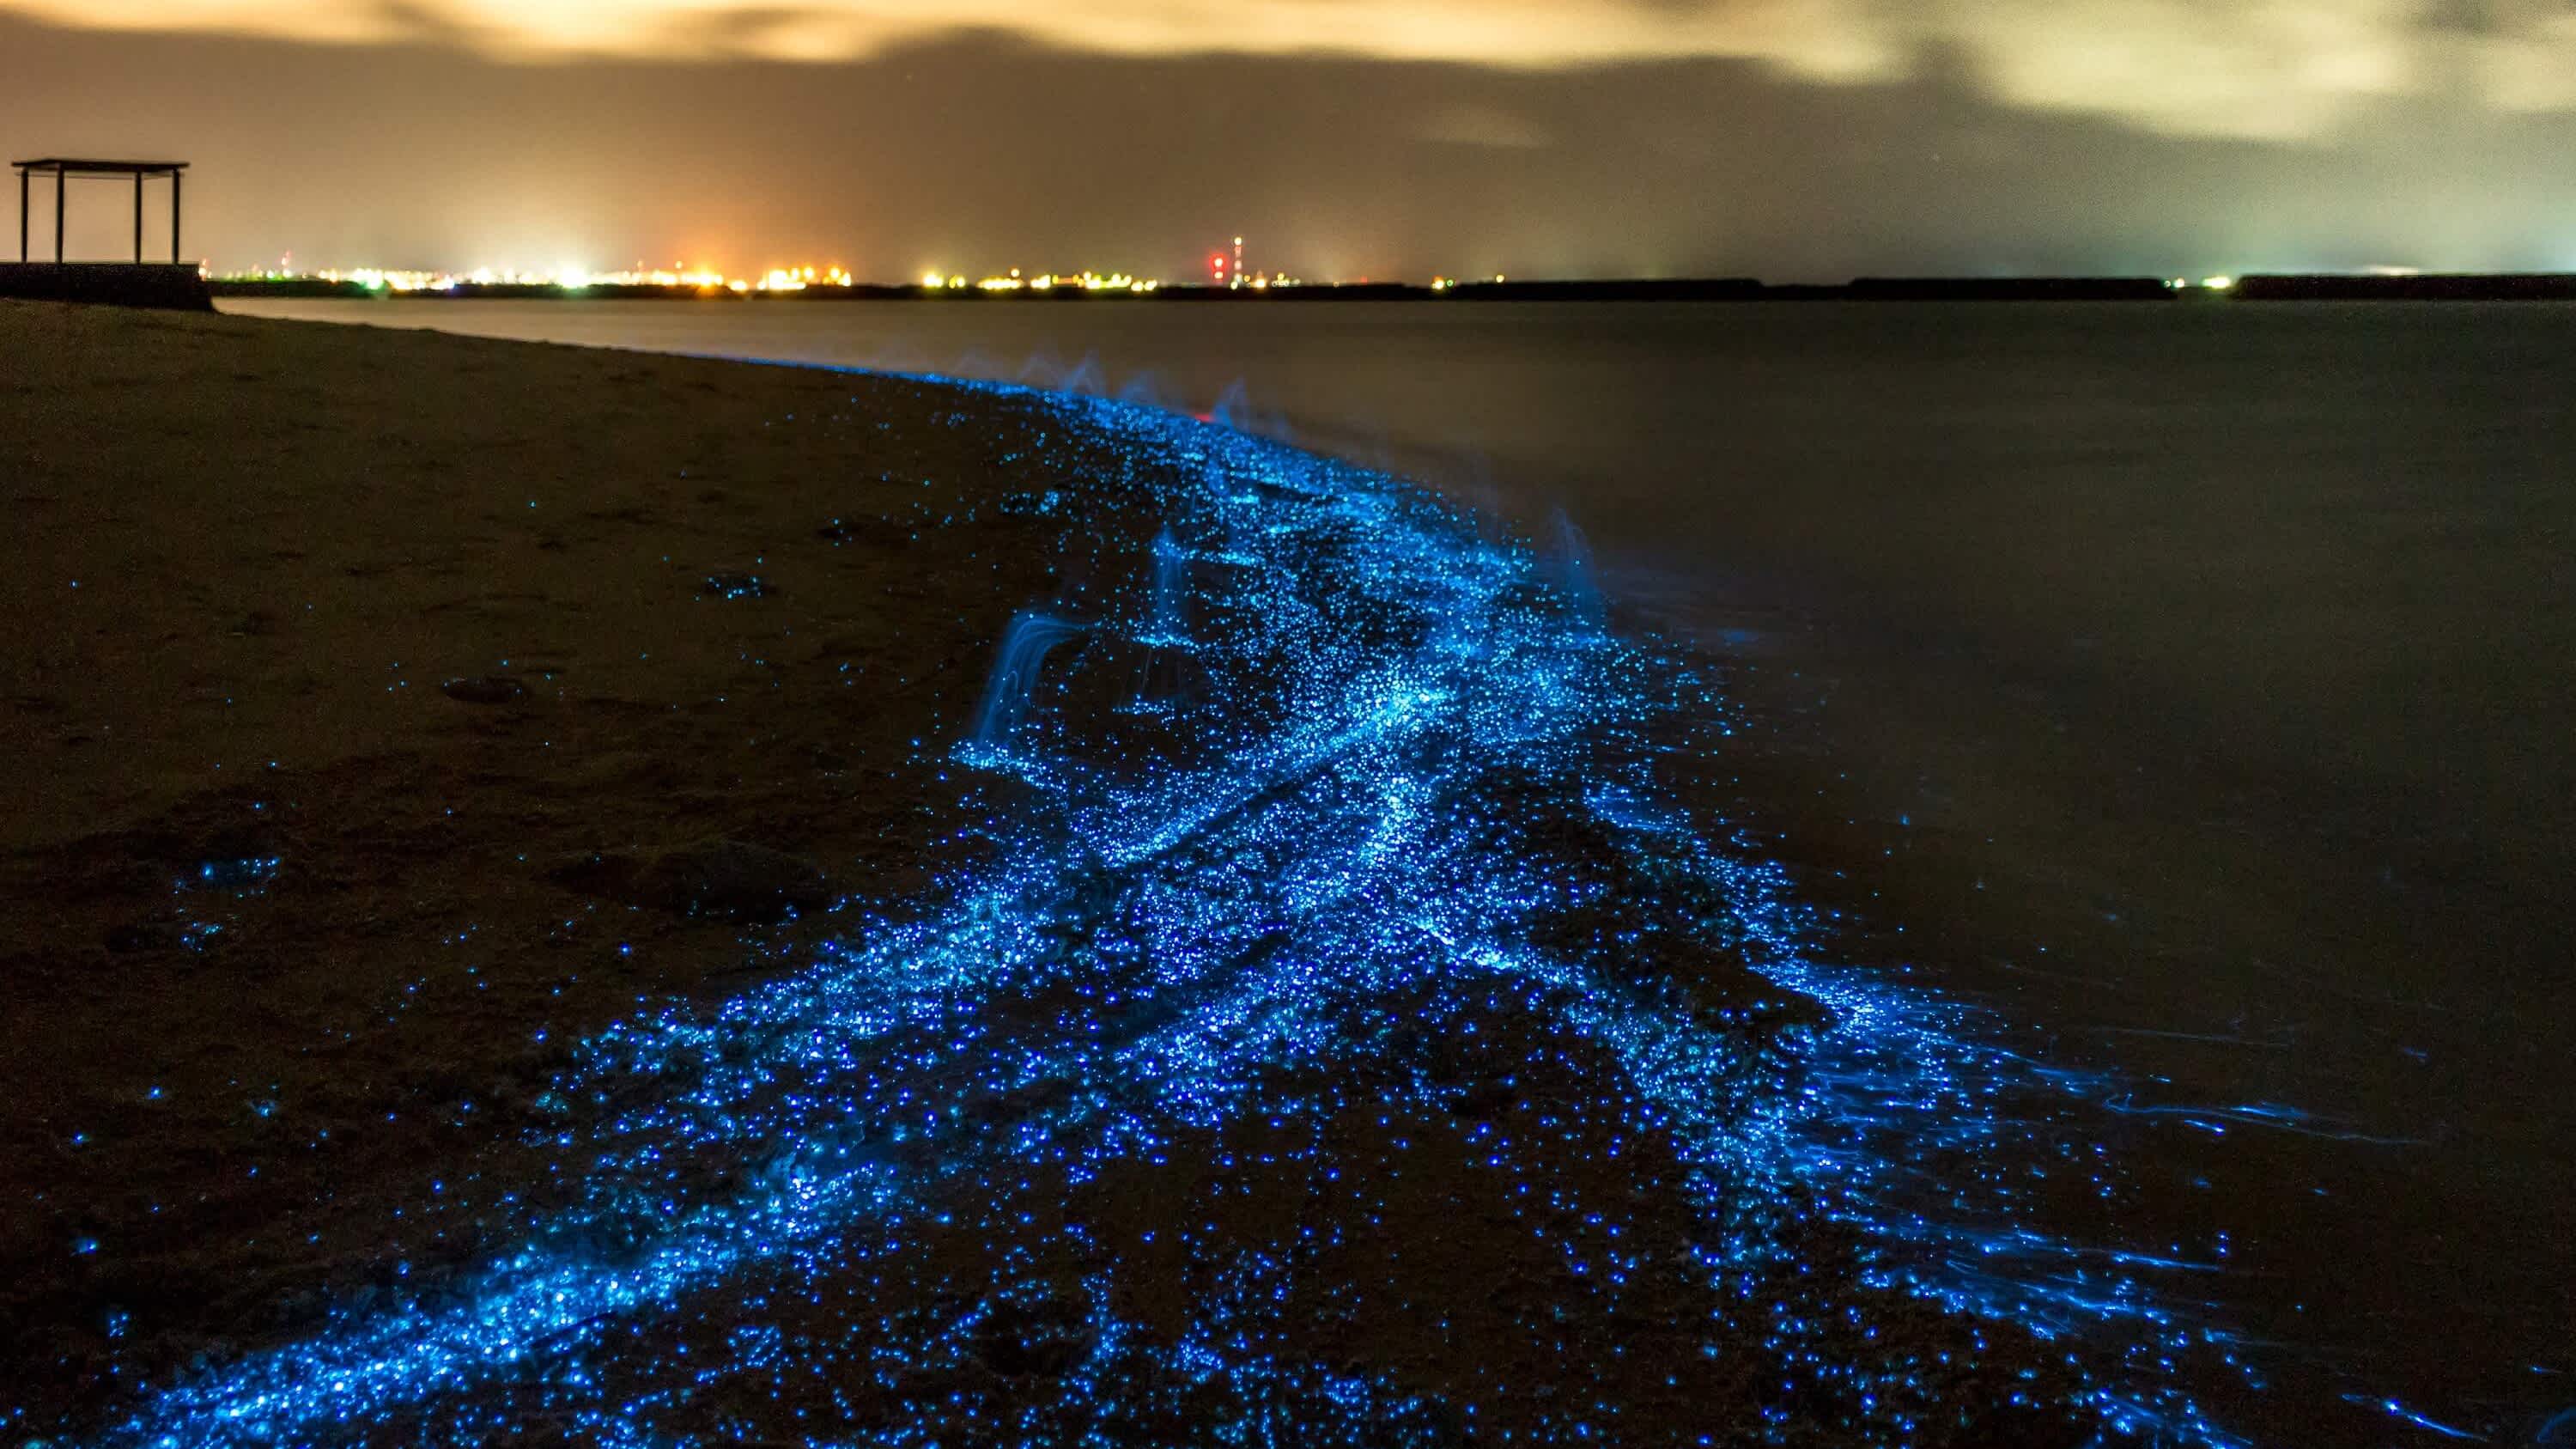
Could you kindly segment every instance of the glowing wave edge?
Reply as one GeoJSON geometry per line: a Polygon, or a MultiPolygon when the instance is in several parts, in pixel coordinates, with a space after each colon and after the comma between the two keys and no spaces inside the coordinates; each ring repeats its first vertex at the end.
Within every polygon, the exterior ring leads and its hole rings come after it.
{"type": "Polygon", "coordinates": [[[2176,1267],[2052,1239],[2030,1221],[2040,1178],[2104,1179],[2101,1155],[2024,1151],[2048,1104],[2101,1095],[1984,1043],[1969,1013],[1898,981],[1821,961],[1782,871],[1701,798],[1731,728],[1708,672],[1678,650],[1610,632],[1577,567],[1505,540],[1410,485],[1220,427],[1121,402],[958,384],[1114,437],[1136,464],[1125,478],[1058,478],[1065,540],[1123,583],[1089,618],[1063,611],[950,766],[987,780],[994,855],[925,914],[839,909],[833,938],[718,1010],[651,1013],[595,1035],[561,1079],[555,1181],[512,1200],[514,1251],[474,1272],[159,1388],[91,1442],[110,1446],[341,1443],[1449,1442],[1463,1438],[1626,1441],[1623,1412],[1666,1433],[1689,1416],[1620,1387],[1631,1360],[1681,1396],[1704,1392],[1697,1442],[1982,1442],[2011,1413],[2084,1439],[2231,1442],[2197,1407],[2175,1365],[2226,1340],[2162,1304],[2145,1277],[2176,1267]],[[1427,1336],[1569,1320],[1575,1357],[1599,1354],[1599,1391],[1510,1410],[1383,1365],[1389,1323],[1427,1336]],[[1350,1268],[1454,1238],[1494,1272],[1438,1316],[1350,1268]],[[1484,1218],[1406,1198],[1408,1152],[1489,1187],[1484,1218]],[[934,1295],[899,1286],[971,1259],[983,1289],[934,1295]],[[1159,1208],[1166,1177],[1174,1161],[1207,1167],[1159,1208]],[[1366,1223],[1440,1224],[1379,1244],[1366,1223]]]}

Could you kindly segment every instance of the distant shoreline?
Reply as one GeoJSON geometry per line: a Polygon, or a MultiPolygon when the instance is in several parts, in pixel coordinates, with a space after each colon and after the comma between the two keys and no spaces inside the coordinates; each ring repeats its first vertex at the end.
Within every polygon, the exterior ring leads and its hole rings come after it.
{"type": "Polygon", "coordinates": [[[812,283],[777,290],[706,285],[600,284],[577,287],[535,282],[462,283],[406,288],[321,278],[204,277],[194,267],[87,263],[0,263],[0,297],[202,310],[217,298],[290,300],[804,302],[931,301],[963,305],[1020,302],[1109,304],[1151,302],[1213,304],[1373,302],[1918,303],[2108,303],[2576,301],[2576,274],[2252,275],[2193,283],[2149,277],[1863,278],[1840,284],[1773,284],[1742,278],[1460,282],[1429,286],[1404,283],[1313,284],[1245,289],[1184,285],[1096,290],[1080,286],[1007,288],[812,283]]]}
{"type": "Polygon", "coordinates": [[[2576,274],[2431,274],[2404,276],[2248,275],[2224,287],[2178,286],[2159,278],[1862,278],[1843,284],[1772,284],[1750,279],[1519,281],[1462,283],[1442,288],[1405,283],[1369,283],[1254,289],[1171,286],[1144,292],[1094,292],[1072,287],[1004,292],[888,285],[810,285],[794,291],[744,293],[692,286],[604,285],[576,288],[524,283],[461,284],[445,289],[398,291],[324,280],[209,280],[206,287],[217,298],[329,298],[411,300],[655,300],[726,302],[936,301],[969,304],[1039,302],[1111,304],[1394,301],[1581,302],[2116,302],[2161,303],[2340,301],[2576,301],[2576,274]]]}

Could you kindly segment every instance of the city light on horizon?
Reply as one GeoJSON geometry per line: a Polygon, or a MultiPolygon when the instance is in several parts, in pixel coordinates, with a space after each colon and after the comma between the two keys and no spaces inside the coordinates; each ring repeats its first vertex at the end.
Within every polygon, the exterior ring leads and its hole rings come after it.
{"type": "MultiPolygon", "coordinates": [[[[421,293],[453,291],[463,287],[535,287],[577,292],[593,288],[653,288],[743,295],[793,293],[817,288],[912,287],[924,292],[1152,294],[1168,285],[1162,277],[1121,269],[1029,270],[1017,267],[977,276],[933,266],[907,282],[862,279],[842,264],[774,266],[740,277],[712,265],[680,261],[663,268],[633,267],[600,271],[572,262],[541,269],[479,267],[468,270],[370,265],[299,269],[290,250],[273,267],[217,271],[201,263],[200,272],[212,280],[234,283],[320,283],[358,286],[374,292],[421,293]]],[[[1245,273],[1241,267],[1246,238],[1232,238],[1231,267],[1226,254],[1220,254],[1216,285],[1231,290],[1267,291],[1308,285],[1304,279],[1284,273],[1245,273]]]]}
{"type": "MultiPolygon", "coordinates": [[[[600,271],[573,265],[534,270],[482,267],[466,270],[369,266],[297,269],[290,253],[270,268],[218,270],[200,261],[198,272],[212,281],[236,284],[325,284],[393,294],[438,293],[489,287],[548,289],[574,294],[601,287],[695,291],[703,295],[783,295],[821,289],[915,290],[927,295],[1024,294],[1152,295],[1175,285],[1162,278],[1121,271],[1028,271],[1019,267],[976,276],[933,268],[905,281],[863,279],[839,264],[772,267],[744,277],[690,263],[600,271]]],[[[1468,278],[1440,272],[1421,280],[1362,277],[1318,283],[1285,273],[1237,273],[1231,255],[1211,257],[1211,275],[1205,282],[1176,284],[1185,289],[1259,293],[1317,286],[1415,285],[1439,297],[1469,286],[1501,287],[1514,280],[1506,271],[1468,278]]],[[[2288,267],[2249,270],[2272,275],[2366,277],[2391,280],[2424,276],[2421,268],[2381,264],[2358,268],[2288,267]]],[[[2168,291],[2222,295],[2234,291],[2243,272],[2218,271],[2161,278],[2168,291]]],[[[1538,278],[1541,285],[1668,280],[1687,285],[1690,279],[1538,278]]]]}

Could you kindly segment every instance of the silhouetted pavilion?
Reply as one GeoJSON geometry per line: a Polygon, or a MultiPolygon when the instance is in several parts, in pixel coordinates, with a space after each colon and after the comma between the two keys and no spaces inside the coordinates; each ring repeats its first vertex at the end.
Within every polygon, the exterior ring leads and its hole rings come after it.
{"type": "Polygon", "coordinates": [[[28,261],[31,181],[33,175],[50,172],[56,181],[54,262],[63,263],[67,180],[74,177],[111,179],[131,177],[134,189],[134,263],[143,263],[143,237],[144,183],[147,177],[168,176],[171,189],[171,264],[179,264],[181,240],[181,175],[189,163],[59,158],[14,161],[20,184],[20,262],[28,261]]]}

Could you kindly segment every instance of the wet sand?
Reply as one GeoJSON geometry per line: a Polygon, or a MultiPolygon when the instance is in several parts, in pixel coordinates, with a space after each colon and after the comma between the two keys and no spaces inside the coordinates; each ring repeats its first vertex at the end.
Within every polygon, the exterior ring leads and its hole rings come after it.
{"type": "MultiPolygon", "coordinates": [[[[150,317],[25,305],[0,310],[10,511],[0,974],[11,999],[0,1129],[0,1429],[119,1442],[659,1442],[665,1439],[1178,1442],[1229,1430],[1277,1442],[2079,1443],[2103,1425],[2191,1427],[2190,1401],[2107,1380],[2006,1313],[1945,1312],[2002,1280],[1942,1278],[1956,1242],[1880,1191],[1913,1179],[1875,1158],[1900,1116],[1802,1128],[1795,1061],[1833,1068],[1817,1092],[1880,1113],[1983,1111],[1992,1085],[1951,1078],[1938,1024],[1783,965],[1765,879],[1706,851],[1661,798],[1723,793],[1709,722],[1630,708],[1675,669],[1603,637],[1518,554],[1488,551],[1400,489],[1179,420],[1124,439],[1042,399],[895,379],[227,318],[150,317]],[[1036,601],[1084,622],[1080,660],[1048,676],[1047,752],[956,757],[1013,614],[1036,601]],[[1188,658],[1133,611],[1156,527],[1196,517],[1188,658]],[[1127,703],[1163,669],[1235,738],[1127,703]]],[[[1989,1121],[1944,1120],[1961,1203],[1989,1121]]]]}
{"type": "Polygon", "coordinates": [[[953,734],[1012,609],[1055,586],[1038,525],[988,506],[973,525],[916,526],[1010,494],[1029,425],[990,401],[963,427],[942,391],[872,378],[302,325],[0,303],[0,394],[11,564],[0,575],[1,636],[0,975],[9,998],[0,1128],[0,1306],[11,1411],[113,1399],[109,1363],[275,1319],[282,1282],[309,1301],[345,1293],[381,1247],[386,1214],[441,1157],[468,1163],[541,1093],[566,1041],[653,998],[722,995],[796,938],[796,923],[757,924],[828,889],[900,900],[966,850],[921,738],[953,734]]]}

